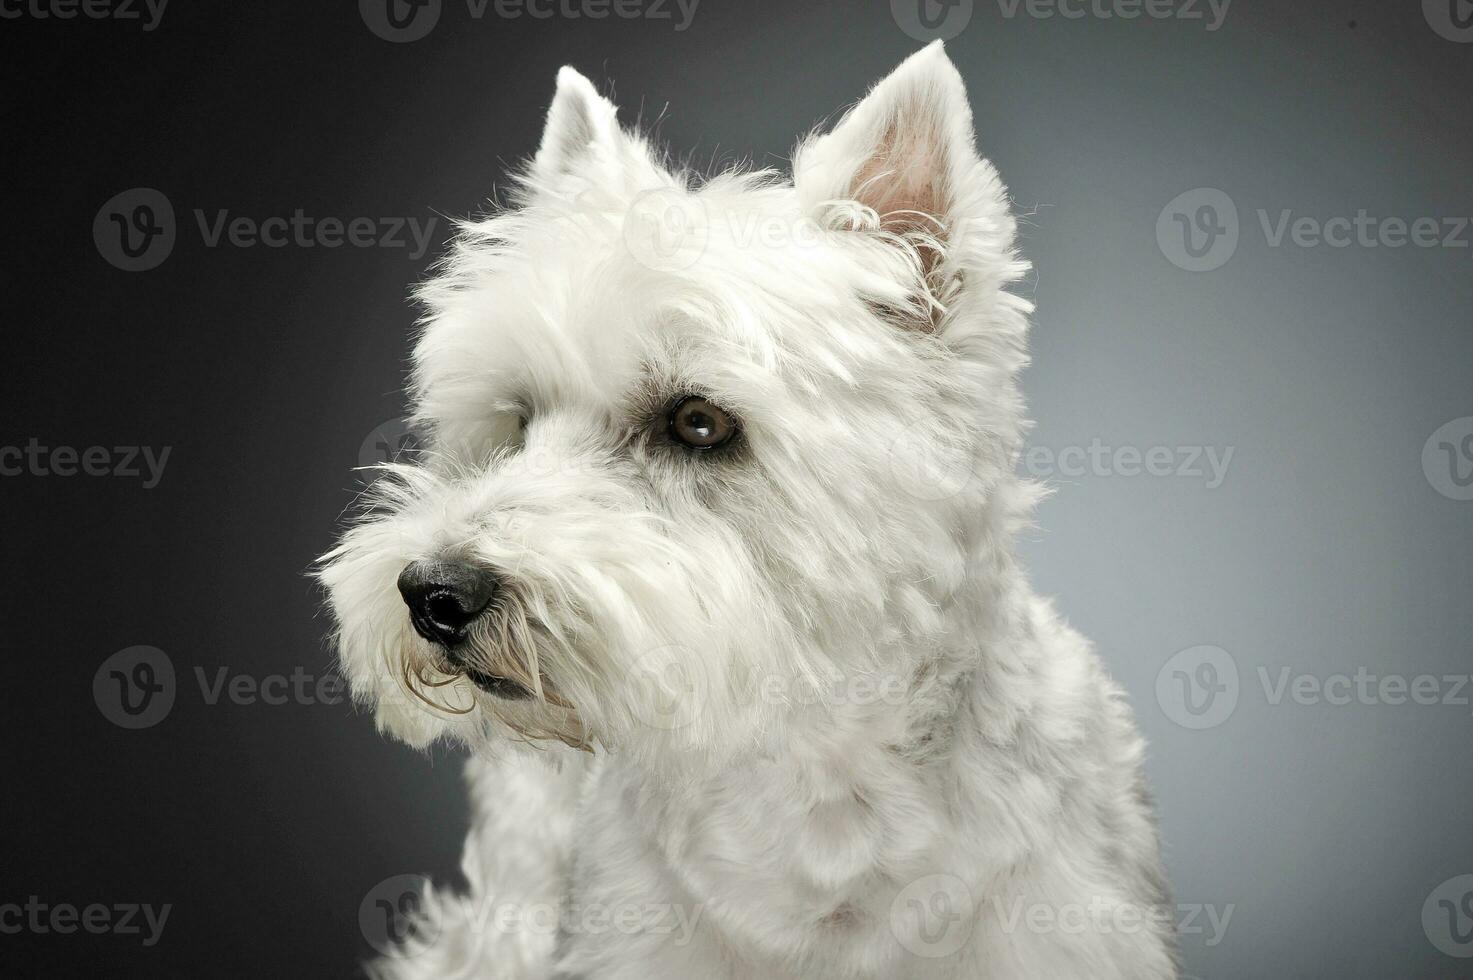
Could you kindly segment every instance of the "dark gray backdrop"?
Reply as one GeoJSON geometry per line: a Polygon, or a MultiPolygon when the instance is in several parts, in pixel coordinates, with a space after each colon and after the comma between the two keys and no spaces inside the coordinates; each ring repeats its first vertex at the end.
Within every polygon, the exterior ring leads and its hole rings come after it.
{"type": "Polygon", "coordinates": [[[396,242],[395,219],[428,222],[437,248],[452,217],[481,207],[505,166],[534,148],[557,66],[572,62],[695,160],[782,162],[796,135],[857,96],[926,38],[942,32],[971,89],[980,140],[1020,202],[1038,312],[1027,388],[1038,425],[1026,467],[1058,488],[1024,547],[1038,583],[1095,642],[1134,701],[1147,737],[1189,974],[1214,978],[1473,977],[1473,788],[1470,778],[1473,563],[1472,208],[1473,9],[1464,1],[1187,4],[954,2],[922,26],[914,0],[843,4],[704,0],[693,12],[635,2],[639,17],[503,16],[450,0],[400,33],[387,28],[382,4],[170,4],[164,8],[0,2],[7,405],[0,440],[7,665],[0,899],[0,969],[11,975],[344,977],[368,950],[358,907],[378,881],[407,872],[452,875],[465,822],[455,756],[423,757],[386,743],[332,691],[272,679],[329,675],[319,597],[305,574],[353,497],[358,463],[394,440],[412,311],[404,297],[434,255],[396,242]],[[158,941],[113,927],[62,933],[53,906],[169,905],[158,941]],[[278,248],[251,237],[299,210],[314,220],[278,248]],[[363,223],[374,245],[325,247],[334,225],[363,223]],[[172,692],[128,702],[114,675],[172,692]]]}

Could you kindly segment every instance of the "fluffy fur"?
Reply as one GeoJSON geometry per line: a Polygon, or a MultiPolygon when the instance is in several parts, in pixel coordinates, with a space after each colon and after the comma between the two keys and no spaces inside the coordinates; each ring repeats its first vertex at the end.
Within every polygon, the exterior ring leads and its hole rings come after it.
{"type": "Polygon", "coordinates": [[[1086,643],[1031,591],[1010,544],[1039,494],[1013,471],[1026,425],[1019,390],[1029,304],[1006,288],[1024,273],[1005,190],[992,166],[977,155],[963,82],[938,43],[909,58],[832,129],[799,145],[790,182],[770,171],[697,179],[669,168],[580,74],[563,68],[539,152],[519,181],[515,206],[469,224],[420,296],[428,310],[414,355],[415,416],[432,446],[419,465],[390,467],[368,512],[324,562],[344,670],[382,729],[418,747],[445,737],[468,745],[475,813],[463,863],[470,892],[426,895],[418,940],[372,966],[379,977],[523,980],[885,980],[935,978],[1154,980],[1175,977],[1170,922],[1145,912],[1166,901],[1150,804],[1138,771],[1142,746],[1125,702],[1086,643]],[[495,568],[506,585],[471,643],[478,669],[519,679],[538,696],[508,701],[481,692],[413,632],[394,580],[409,561],[449,555],[495,568]],[[706,396],[741,420],[737,443],[698,455],[670,443],[661,423],[672,397],[706,396]]]}

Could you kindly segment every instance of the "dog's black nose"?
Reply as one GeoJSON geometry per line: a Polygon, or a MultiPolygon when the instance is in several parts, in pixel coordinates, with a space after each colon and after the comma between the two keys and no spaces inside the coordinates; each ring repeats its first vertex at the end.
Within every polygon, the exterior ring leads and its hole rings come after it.
{"type": "Polygon", "coordinates": [[[398,588],[409,610],[412,625],[418,634],[450,651],[465,640],[470,625],[488,606],[497,588],[497,578],[489,570],[463,561],[447,560],[426,560],[412,563],[403,570],[397,580],[398,588]]]}

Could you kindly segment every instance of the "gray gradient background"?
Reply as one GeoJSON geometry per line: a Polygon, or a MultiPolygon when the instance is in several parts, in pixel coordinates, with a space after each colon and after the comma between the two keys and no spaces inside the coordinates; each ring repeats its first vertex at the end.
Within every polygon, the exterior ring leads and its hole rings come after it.
{"type": "MultiPolygon", "coordinates": [[[[421,871],[452,877],[466,817],[455,755],[420,756],[383,741],[346,705],[207,705],[192,682],[194,667],[262,675],[329,669],[319,598],[303,574],[353,497],[360,444],[376,425],[399,414],[411,311],[404,296],[427,264],[394,249],[204,248],[189,211],[427,217],[476,211],[509,161],[533,150],[557,66],[572,62],[694,160],[782,162],[795,137],[855,98],[920,43],[899,29],[887,3],[703,2],[683,33],[666,21],[474,20],[453,0],[427,39],[392,45],[369,33],[353,4],[188,6],[177,0],[153,32],[117,21],[0,21],[4,108],[8,389],[2,443],[173,446],[158,488],[123,479],[8,477],[0,481],[10,560],[0,568],[8,631],[0,900],[173,903],[158,946],[119,936],[0,935],[0,973],[103,969],[113,976],[344,976],[367,950],[356,916],[363,893],[388,875],[421,871]],[[92,673],[110,653],[137,643],[167,650],[182,679],[176,707],[159,726],[133,733],[109,725],[90,699],[92,673]],[[104,200],[137,185],[162,189],[181,216],[179,244],[157,270],[124,274],[100,259],[89,229],[104,200]]],[[[1197,20],[1010,18],[983,1],[949,47],[971,90],[980,141],[1026,212],[1023,247],[1035,264],[1035,362],[1025,378],[1039,446],[1233,446],[1226,480],[1096,474],[1061,479],[1022,548],[1037,583],[1090,638],[1131,695],[1147,738],[1171,878],[1179,901],[1234,907],[1224,939],[1182,938],[1189,975],[1211,979],[1473,977],[1473,960],[1447,957],[1423,934],[1422,902],[1441,881],[1473,871],[1473,707],[1269,703],[1256,674],[1466,674],[1473,669],[1473,504],[1437,494],[1420,464],[1423,442],[1446,421],[1473,415],[1473,248],[1269,247],[1256,214],[1466,216],[1473,212],[1473,46],[1440,38],[1416,3],[1235,2],[1216,32],[1197,20]],[[1242,219],[1237,253],[1214,272],[1184,272],[1157,247],[1156,218],[1177,194],[1203,186],[1227,192],[1242,219]],[[1228,651],[1243,680],[1235,712],[1216,728],[1178,726],[1156,695],[1157,674],[1177,651],[1206,643],[1228,651]]]]}

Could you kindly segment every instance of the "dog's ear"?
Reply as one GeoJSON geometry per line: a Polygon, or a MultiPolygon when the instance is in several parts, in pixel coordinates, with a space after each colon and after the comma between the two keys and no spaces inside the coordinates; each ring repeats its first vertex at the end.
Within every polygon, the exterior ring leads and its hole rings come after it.
{"type": "Polygon", "coordinates": [[[526,171],[525,182],[534,197],[542,192],[565,198],[577,198],[589,191],[614,195],[613,201],[668,182],[668,178],[656,163],[644,139],[619,128],[616,106],[598,93],[588,79],[571,67],[563,67],[558,73],[556,90],[537,154],[526,171]]]}
{"type": "Polygon", "coordinates": [[[976,153],[971,110],[961,76],[938,40],[907,59],[841,119],[829,133],[806,140],[795,156],[794,181],[805,211],[829,226],[887,233],[883,238],[903,247],[915,258],[928,295],[922,300],[938,307],[953,297],[965,279],[968,288],[994,278],[994,286],[1017,278],[1026,267],[1012,255],[1015,228],[1005,190],[994,169],[976,153]]]}
{"type": "Polygon", "coordinates": [[[613,201],[668,182],[669,178],[661,171],[643,138],[619,128],[616,105],[598,94],[591,81],[571,67],[563,67],[558,73],[556,90],[538,151],[525,173],[523,182],[533,198],[545,193],[562,198],[577,198],[590,191],[614,195],[613,201]]]}
{"type": "Polygon", "coordinates": [[[548,113],[545,129],[531,169],[533,177],[542,182],[552,182],[564,176],[583,173],[616,155],[623,136],[618,127],[616,107],[608,100],[600,96],[587,78],[570,66],[563,66],[557,76],[556,93],[548,113]]]}

